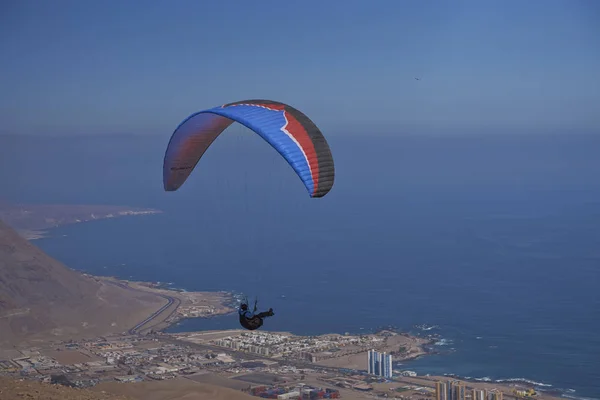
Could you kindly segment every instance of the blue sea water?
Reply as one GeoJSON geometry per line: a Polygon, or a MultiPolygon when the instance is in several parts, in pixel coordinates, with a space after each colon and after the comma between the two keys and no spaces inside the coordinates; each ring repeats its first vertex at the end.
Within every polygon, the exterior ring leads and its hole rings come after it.
{"type": "MultiPolygon", "coordinates": [[[[241,132],[215,144],[184,188],[176,193],[162,193],[161,173],[164,139],[116,138],[68,143],[69,152],[59,145],[28,149],[32,162],[22,168],[21,182],[32,181],[36,185],[16,185],[12,174],[0,175],[0,179],[13,183],[8,199],[34,202],[103,203],[158,207],[165,212],[159,215],[105,220],[53,229],[51,237],[34,242],[44,250],[76,270],[137,280],[171,282],[173,287],[189,290],[226,290],[258,295],[261,306],[275,308],[276,316],[266,321],[266,329],[306,334],[358,332],[389,324],[409,330],[416,324],[437,324],[447,353],[425,357],[401,366],[421,373],[454,374],[476,378],[504,379],[521,378],[563,389],[576,396],[600,398],[600,179],[599,139],[595,137],[413,137],[364,139],[335,136],[329,141],[336,157],[337,179],[333,191],[323,199],[310,199],[289,167],[267,145],[241,132]]],[[[177,331],[236,327],[235,315],[210,319],[187,320],[170,330],[177,331]]]]}

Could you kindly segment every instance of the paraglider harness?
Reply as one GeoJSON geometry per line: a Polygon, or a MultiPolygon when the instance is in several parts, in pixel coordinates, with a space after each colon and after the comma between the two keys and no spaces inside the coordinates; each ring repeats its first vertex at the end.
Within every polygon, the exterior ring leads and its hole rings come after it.
{"type": "MultiPolygon", "coordinates": [[[[242,326],[246,329],[251,330],[255,330],[259,328],[263,325],[263,317],[269,316],[273,315],[272,311],[260,313],[258,314],[254,314],[257,310],[257,297],[254,303],[254,307],[252,311],[254,315],[250,318],[246,318],[245,314],[248,309],[244,310],[244,313],[239,312],[239,321],[242,326]]],[[[244,305],[248,306],[249,303],[247,298],[241,303],[240,308],[244,305]]]]}

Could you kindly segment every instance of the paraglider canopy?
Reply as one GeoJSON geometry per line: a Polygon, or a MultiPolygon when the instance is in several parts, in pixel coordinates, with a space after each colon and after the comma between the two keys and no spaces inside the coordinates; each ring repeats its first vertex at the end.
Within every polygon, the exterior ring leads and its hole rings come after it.
{"type": "Polygon", "coordinates": [[[311,197],[319,198],[325,196],[332,188],[334,181],[334,164],[329,145],[319,129],[305,114],[286,104],[268,100],[245,100],[197,112],[185,119],[175,130],[170,140],[165,154],[163,168],[163,182],[165,191],[174,191],[183,185],[207,149],[222,132],[234,122],[244,125],[259,135],[281,154],[303,182],[311,197]]]}

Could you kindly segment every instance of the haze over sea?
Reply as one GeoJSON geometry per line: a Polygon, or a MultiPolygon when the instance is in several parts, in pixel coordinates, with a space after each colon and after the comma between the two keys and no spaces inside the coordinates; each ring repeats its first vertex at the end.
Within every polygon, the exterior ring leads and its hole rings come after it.
{"type": "MultiPolygon", "coordinates": [[[[170,194],[162,191],[162,157],[169,135],[62,138],[0,137],[2,195],[8,200],[33,203],[89,203],[155,207],[165,211],[160,215],[115,219],[62,227],[34,243],[72,268],[95,274],[138,280],[167,282],[187,290],[226,290],[258,295],[262,307],[273,307],[277,315],[266,322],[266,329],[306,334],[358,332],[389,324],[408,330],[416,324],[435,324],[452,352],[407,363],[400,367],[430,374],[452,373],[468,377],[498,379],[523,378],[571,391],[574,396],[600,398],[600,162],[600,137],[591,135],[392,136],[328,137],[336,163],[336,182],[330,194],[322,199],[310,199],[301,183],[281,157],[255,134],[233,126],[208,152],[181,190],[170,194]]],[[[207,320],[188,320],[172,330],[236,328],[236,318],[228,316],[207,320]]]]}

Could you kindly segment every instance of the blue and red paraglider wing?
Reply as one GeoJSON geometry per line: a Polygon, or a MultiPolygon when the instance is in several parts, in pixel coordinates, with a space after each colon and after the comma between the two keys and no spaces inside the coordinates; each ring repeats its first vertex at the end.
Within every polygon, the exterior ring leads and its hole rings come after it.
{"type": "Polygon", "coordinates": [[[247,100],[216,107],[193,114],[180,124],[172,135],[165,156],[163,170],[163,178],[165,190],[170,191],[176,190],[183,184],[207,149],[221,133],[235,121],[246,126],[258,134],[283,156],[303,182],[311,197],[322,197],[330,191],[333,185],[335,172],[333,160],[329,146],[323,135],[313,122],[305,115],[291,106],[282,103],[266,100],[247,100]]]}

